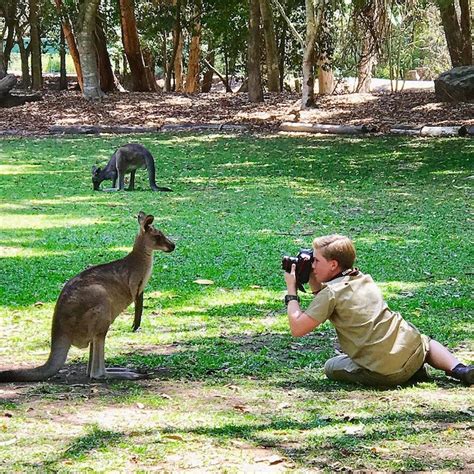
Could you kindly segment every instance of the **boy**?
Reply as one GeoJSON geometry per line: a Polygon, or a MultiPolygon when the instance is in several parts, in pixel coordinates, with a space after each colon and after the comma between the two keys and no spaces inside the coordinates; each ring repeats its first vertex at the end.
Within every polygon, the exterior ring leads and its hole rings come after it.
{"type": "Polygon", "coordinates": [[[353,267],[356,255],[352,242],[349,238],[339,235],[331,235],[316,238],[313,243],[313,251],[314,259],[309,284],[315,297],[304,313],[300,308],[297,292],[295,271],[296,265],[292,266],[291,273],[285,273],[287,292],[285,299],[292,336],[302,337],[329,319],[334,326],[342,349],[345,354],[327,360],[324,369],[327,377],[334,380],[359,383],[371,386],[395,386],[419,377],[423,374],[425,362],[437,369],[444,370],[446,374],[469,385],[474,384],[474,366],[465,366],[444,346],[422,334],[412,325],[404,320],[399,314],[390,310],[383,298],[380,290],[369,275],[365,275],[353,267]]]}

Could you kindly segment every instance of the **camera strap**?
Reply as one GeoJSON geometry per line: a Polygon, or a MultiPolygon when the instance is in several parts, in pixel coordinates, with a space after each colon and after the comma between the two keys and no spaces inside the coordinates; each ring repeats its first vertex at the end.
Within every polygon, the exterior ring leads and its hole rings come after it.
{"type": "Polygon", "coordinates": [[[330,280],[328,281],[331,281],[338,278],[346,276],[356,276],[360,273],[358,268],[355,268],[351,269],[347,269],[341,272],[335,276],[330,280]]]}

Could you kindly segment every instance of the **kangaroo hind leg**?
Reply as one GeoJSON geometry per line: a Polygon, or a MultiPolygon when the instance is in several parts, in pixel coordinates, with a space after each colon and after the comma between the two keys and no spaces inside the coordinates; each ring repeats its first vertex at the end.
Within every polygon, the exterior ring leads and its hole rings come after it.
{"type": "Polygon", "coordinates": [[[105,368],[105,335],[96,335],[90,343],[90,354],[87,372],[88,376],[92,379],[104,380],[105,379],[113,379],[136,380],[146,377],[146,375],[138,373],[127,368],[105,368]]]}

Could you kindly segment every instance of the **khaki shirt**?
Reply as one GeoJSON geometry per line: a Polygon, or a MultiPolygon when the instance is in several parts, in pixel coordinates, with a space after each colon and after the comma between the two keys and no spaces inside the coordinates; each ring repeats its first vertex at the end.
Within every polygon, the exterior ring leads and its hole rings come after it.
{"type": "Polygon", "coordinates": [[[339,277],[322,285],[322,289],[312,301],[305,313],[319,323],[329,319],[334,326],[342,349],[355,363],[371,371],[384,375],[395,374],[403,369],[405,364],[422,343],[421,334],[416,328],[404,320],[399,313],[391,311],[384,300],[380,290],[373,280],[370,275],[365,275],[359,272],[359,275],[339,277]]]}

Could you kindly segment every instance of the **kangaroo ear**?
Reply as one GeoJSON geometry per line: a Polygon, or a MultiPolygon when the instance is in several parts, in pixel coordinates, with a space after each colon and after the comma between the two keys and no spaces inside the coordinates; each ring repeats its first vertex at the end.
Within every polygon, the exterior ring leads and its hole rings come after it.
{"type": "Polygon", "coordinates": [[[138,217],[138,221],[142,229],[146,230],[146,228],[152,224],[154,220],[154,216],[152,215],[147,215],[142,211],[140,211],[137,217],[138,217]]]}
{"type": "Polygon", "coordinates": [[[139,211],[138,216],[137,214],[138,223],[142,226],[144,221],[146,217],[146,215],[143,211],[139,211]]]}

